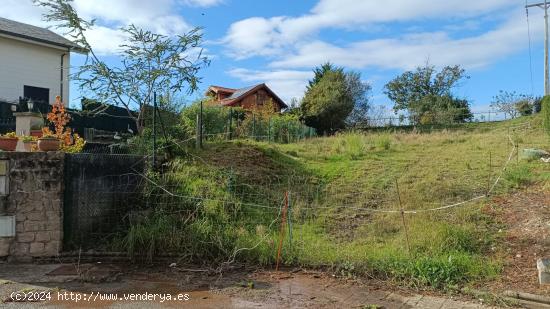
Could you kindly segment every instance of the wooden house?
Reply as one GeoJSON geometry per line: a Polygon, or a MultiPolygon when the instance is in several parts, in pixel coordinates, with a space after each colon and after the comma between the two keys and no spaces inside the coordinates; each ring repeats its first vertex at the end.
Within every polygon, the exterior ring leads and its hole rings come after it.
{"type": "Polygon", "coordinates": [[[288,107],[265,83],[260,84],[238,89],[229,88],[217,86],[210,86],[205,94],[214,99],[215,104],[226,106],[241,107],[246,110],[253,110],[261,108],[269,102],[273,102],[273,105],[276,112],[280,112],[288,107]]]}

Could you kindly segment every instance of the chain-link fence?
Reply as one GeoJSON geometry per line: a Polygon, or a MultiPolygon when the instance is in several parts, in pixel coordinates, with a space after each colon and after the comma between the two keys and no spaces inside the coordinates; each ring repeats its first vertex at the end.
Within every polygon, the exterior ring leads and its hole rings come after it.
{"type": "Polygon", "coordinates": [[[201,141],[229,140],[236,139],[250,139],[261,141],[279,143],[289,143],[316,136],[315,130],[307,126],[300,121],[297,116],[288,114],[266,113],[252,111],[248,111],[238,108],[215,106],[200,106],[202,107],[186,110],[184,110],[183,119],[187,127],[192,129],[201,141]]]}

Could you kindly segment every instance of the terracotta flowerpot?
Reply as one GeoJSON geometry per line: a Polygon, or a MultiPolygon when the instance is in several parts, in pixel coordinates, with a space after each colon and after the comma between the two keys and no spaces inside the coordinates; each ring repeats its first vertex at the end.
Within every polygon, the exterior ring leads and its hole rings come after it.
{"type": "Polygon", "coordinates": [[[42,130],[31,130],[30,132],[30,136],[37,137],[39,138],[42,137],[42,130]]]}
{"type": "Polygon", "coordinates": [[[33,146],[37,145],[37,141],[25,141],[27,142],[23,142],[24,148],[26,152],[32,152],[33,150],[33,146]]]}
{"type": "Polygon", "coordinates": [[[0,137],[0,149],[6,151],[15,151],[15,150],[17,146],[18,139],[16,138],[10,138],[0,137]]]}
{"type": "Polygon", "coordinates": [[[44,151],[55,151],[59,150],[60,146],[60,140],[55,138],[40,138],[37,143],[39,150],[44,151]]]}

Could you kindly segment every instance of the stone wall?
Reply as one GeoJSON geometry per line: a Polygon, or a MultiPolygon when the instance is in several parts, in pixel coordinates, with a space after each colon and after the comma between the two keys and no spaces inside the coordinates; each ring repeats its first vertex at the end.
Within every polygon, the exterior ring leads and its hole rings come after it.
{"type": "Polygon", "coordinates": [[[62,250],[63,229],[64,158],[66,154],[59,152],[0,152],[0,163],[4,160],[8,161],[8,169],[6,173],[9,180],[6,195],[0,196],[0,216],[15,216],[15,237],[0,237],[0,258],[6,258],[12,261],[30,261],[36,257],[50,257],[58,255],[62,250]]]}

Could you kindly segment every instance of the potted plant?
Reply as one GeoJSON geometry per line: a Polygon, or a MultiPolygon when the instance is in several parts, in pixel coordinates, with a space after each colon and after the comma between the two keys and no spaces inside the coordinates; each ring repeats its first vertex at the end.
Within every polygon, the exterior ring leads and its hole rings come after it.
{"type": "Polygon", "coordinates": [[[0,149],[6,151],[15,151],[15,150],[17,146],[18,138],[15,132],[10,132],[8,133],[0,136],[0,149]]]}
{"type": "Polygon", "coordinates": [[[35,151],[35,150],[37,147],[37,142],[38,138],[34,136],[22,136],[21,139],[23,143],[25,151],[30,152],[35,151]]]}
{"type": "Polygon", "coordinates": [[[38,138],[42,137],[42,126],[38,125],[32,125],[30,129],[30,136],[36,137],[38,138]]]}
{"type": "Polygon", "coordinates": [[[55,151],[59,150],[60,146],[60,140],[53,134],[49,132],[45,132],[43,131],[42,137],[38,138],[38,143],[37,141],[38,148],[39,150],[44,151],[55,151]]]}

